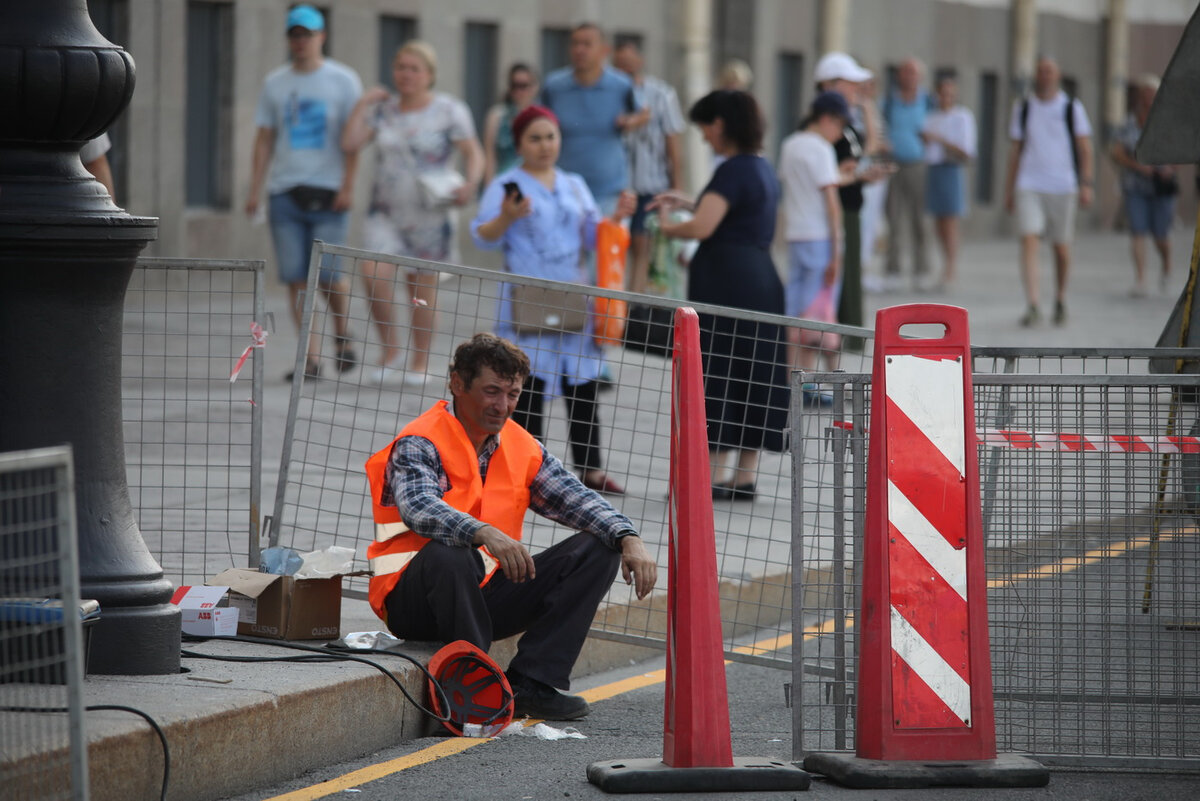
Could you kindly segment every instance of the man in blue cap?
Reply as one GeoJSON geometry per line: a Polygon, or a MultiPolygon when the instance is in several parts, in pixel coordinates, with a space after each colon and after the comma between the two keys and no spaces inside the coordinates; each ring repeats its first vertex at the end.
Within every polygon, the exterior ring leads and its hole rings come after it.
{"type": "MultiPolygon", "coordinates": [[[[343,152],[340,143],[343,128],[362,91],[361,79],[352,69],[323,55],[325,20],[321,12],[309,5],[297,5],[288,12],[286,26],[290,62],[267,75],[256,111],[256,130],[246,214],[256,216],[265,182],[268,199],[268,215],[280,276],[289,289],[292,317],[299,331],[311,246],[314,239],[339,245],[345,242],[358,155],[343,152]]],[[[321,268],[320,284],[334,317],[336,366],[339,372],[353,368],[357,360],[346,329],[350,281],[335,268],[321,268]]],[[[320,341],[314,337],[309,341],[306,377],[320,377],[320,341]]]]}

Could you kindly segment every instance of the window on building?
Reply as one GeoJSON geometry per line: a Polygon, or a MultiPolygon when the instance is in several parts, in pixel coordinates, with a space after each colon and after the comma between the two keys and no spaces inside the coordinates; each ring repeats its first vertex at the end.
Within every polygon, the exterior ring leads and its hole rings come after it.
{"type": "Polygon", "coordinates": [[[784,138],[795,129],[804,114],[803,70],[804,62],[803,56],[798,53],[783,52],[778,55],[775,80],[776,92],[774,115],[774,151],[777,155],[784,138]]]}
{"type": "MultiPolygon", "coordinates": [[[[88,7],[91,18],[103,37],[114,44],[127,48],[130,28],[128,0],[88,0],[88,7]]],[[[128,181],[129,130],[128,109],[126,109],[107,131],[113,145],[107,155],[114,182],[116,195],[115,202],[121,206],[127,205],[128,181]]]]}
{"type": "Polygon", "coordinates": [[[980,77],[977,135],[977,157],[975,161],[975,200],[982,204],[992,204],[994,197],[996,144],[996,134],[998,126],[998,78],[995,72],[983,72],[980,77]]]}
{"type": "Polygon", "coordinates": [[[185,194],[187,206],[229,209],[231,200],[233,89],[233,4],[190,0],[187,5],[186,74],[185,194]]]}
{"type": "Polygon", "coordinates": [[[555,70],[569,65],[570,28],[543,28],[541,34],[540,54],[541,58],[541,69],[543,76],[555,70]]]}
{"type": "Polygon", "coordinates": [[[379,32],[379,81],[382,86],[393,87],[392,67],[397,50],[406,42],[418,37],[418,23],[416,19],[411,17],[384,15],[380,17],[379,32]]]}
{"type": "Polygon", "coordinates": [[[491,23],[467,23],[465,30],[464,98],[472,113],[477,131],[482,131],[487,110],[497,101],[498,49],[498,25],[491,23]]]}

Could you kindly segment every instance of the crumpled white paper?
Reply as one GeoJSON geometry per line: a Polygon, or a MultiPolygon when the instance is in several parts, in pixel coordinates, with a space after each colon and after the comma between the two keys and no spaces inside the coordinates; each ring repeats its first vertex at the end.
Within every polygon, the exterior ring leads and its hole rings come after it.
{"type": "Polygon", "coordinates": [[[542,740],[581,739],[588,739],[580,731],[570,726],[560,729],[551,726],[545,723],[540,722],[532,726],[527,726],[525,721],[514,721],[501,729],[498,724],[485,726],[481,724],[466,723],[463,728],[463,736],[480,738],[491,737],[500,737],[513,735],[529,737],[535,737],[542,740]]]}
{"type": "Polygon", "coordinates": [[[347,648],[357,650],[369,650],[373,649],[384,650],[401,644],[405,641],[383,631],[371,631],[367,632],[352,632],[341,638],[340,642],[347,648]]]}

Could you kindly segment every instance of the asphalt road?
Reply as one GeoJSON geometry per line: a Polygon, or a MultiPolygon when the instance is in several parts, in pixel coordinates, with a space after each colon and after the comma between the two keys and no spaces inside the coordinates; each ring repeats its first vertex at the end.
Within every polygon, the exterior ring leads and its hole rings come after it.
{"type": "MultiPolygon", "coordinates": [[[[507,801],[615,798],[587,782],[586,770],[590,762],[662,756],[664,684],[657,681],[594,703],[590,716],[574,725],[587,739],[542,740],[518,735],[477,742],[438,736],[419,739],[359,760],[324,767],[289,782],[237,797],[236,801],[253,801],[334,798],[376,801],[400,799],[453,799],[457,801],[507,801]],[[444,755],[438,752],[470,743],[467,749],[444,755]]],[[[933,798],[937,801],[1132,801],[1189,801],[1200,797],[1200,776],[1052,770],[1049,787],[1033,789],[984,789],[950,788],[875,791],[846,789],[815,776],[809,791],[669,794],[670,799],[701,798],[746,799],[837,798],[866,801],[933,798]]],[[[791,756],[790,710],[785,707],[783,685],[791,676],[777,669],[734,663],[727,668],[732,744],[734,757],[764,757],[788,761],[791,756]]],[[[572,689],[582,692],[663,669],[662,659],[591,677],[572,689]]],[[[635,798],[660,798],[664,795],[639,795],[635,798]]]]}

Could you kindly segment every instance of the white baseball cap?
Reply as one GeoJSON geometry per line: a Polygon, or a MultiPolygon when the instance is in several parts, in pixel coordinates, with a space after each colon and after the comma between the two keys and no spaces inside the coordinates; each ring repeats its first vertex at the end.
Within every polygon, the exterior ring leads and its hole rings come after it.
{"type": "Polygon", "coordinates": [[[819,83],[832,80],[844,80],[856,83],[862,82],[872,77],[873,73],[859,65],[854,58],[843,52],[829,52],[820,58],[816,66],[814,76],[815,81],[819,83]]]}

